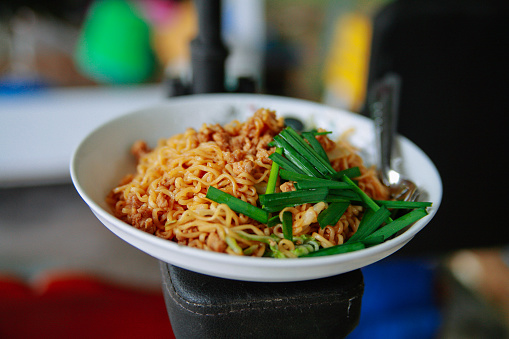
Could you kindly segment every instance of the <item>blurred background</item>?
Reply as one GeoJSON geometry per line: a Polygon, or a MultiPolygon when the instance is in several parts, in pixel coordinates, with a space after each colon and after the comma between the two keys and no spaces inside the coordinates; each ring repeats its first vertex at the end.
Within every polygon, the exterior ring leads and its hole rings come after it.
{"type": "MultiPolygon", "coordinates": [[[[444,183],[444,199],[436,218],[400,252],[363,270],[366,285],[360,324],[348,338],[509,338],[509,246],[502,193],[508,189],[502,158],[507,141],[503,116],[508,112],[506,103],[509,51],[508,6],[505,1],[483,0],[342,0],[222,0],[221,34],[229,53],[225,63],[225,91],[238,91],[241,79],[249,79],[256,92],[311,100],[368,116],[367,98],[373,85],[387,73],[397,73],[402,79],[399,107],[399,131],[423,149],[436,164],[444,183]]],[[[172,337],[161,289],[159,262],[118,239],[97,221],[71,185],[68,168],[72,151],[89,131],[115,116],[166,100],[174,93],[176,80],[185,87],[191,80],[190,41],[199,33],[197,14],[193,1],[159,0],[62,0],[49,2],[1,0],[0,15],[0,338],[24,338],[43,333],[54,337],[172,337]]]]}

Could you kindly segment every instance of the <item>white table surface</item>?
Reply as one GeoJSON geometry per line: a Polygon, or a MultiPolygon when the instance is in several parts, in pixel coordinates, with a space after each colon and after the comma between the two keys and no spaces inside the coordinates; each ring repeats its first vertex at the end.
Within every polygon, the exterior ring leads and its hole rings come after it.
{"type": "Polygon", "coordinates": [[[73,151],[82,139],[97,126],[118,115],[157,104],[165,98],[163,85],[146,85],[111,87],[90,87],[45,89],[32,93],[9,95],[0,95],[0,187],[9,187],[70,182],[69,163],[73,151]]]}

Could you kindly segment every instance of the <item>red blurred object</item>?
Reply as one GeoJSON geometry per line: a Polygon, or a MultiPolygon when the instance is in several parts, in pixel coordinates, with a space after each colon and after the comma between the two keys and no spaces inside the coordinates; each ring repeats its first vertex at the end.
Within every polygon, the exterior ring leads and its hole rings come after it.
{"type": "Polygon", "coordinates": [[[142,290],[118,285],[103,281],[97,278],[79,274],[55,275],[46,275],[34,283],[27,283],[14,277],[0,277],[0,338],[30,338],[48,336],[55,339],[64,338],[174,338],[162,292],[142,290]]]}

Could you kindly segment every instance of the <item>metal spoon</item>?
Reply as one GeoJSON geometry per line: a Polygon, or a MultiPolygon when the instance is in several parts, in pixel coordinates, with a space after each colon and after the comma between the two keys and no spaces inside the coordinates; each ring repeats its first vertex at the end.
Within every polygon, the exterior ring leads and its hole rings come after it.
{"type": "Polygon", "coordinates": [[[371,116],[374,122],[377,151],[377,163],[380,173],[381,180],[390,190],[391,197],[396,200],[413,201],[417,199],[419,193],[416,184],[409,180],[404,178],[400,173],[395,170],[391,163],[392,159],[392,153],[394,146],[394,139],[396,135],[398,114],[399,93],[401,80],[399,76],[395,74],[388,74],[384,78],[374,85],[368,103],[371,116]]]}

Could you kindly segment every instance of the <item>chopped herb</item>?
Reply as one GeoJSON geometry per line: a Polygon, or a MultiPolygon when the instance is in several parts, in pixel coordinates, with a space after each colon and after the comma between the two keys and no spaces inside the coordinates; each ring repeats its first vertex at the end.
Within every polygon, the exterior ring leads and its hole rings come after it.
{"type": "MultiPolygon", "coordinates": [[[[343,175],[341,178],[343,181],[348,183],[352,186],[352,190],[358,194],[360,199],[370,208],[374,211],[376,211],[381,207],[363,191],[347,176],[343,175]]],[[[389,216],[386,221],[388,223],[392,221],[392,220],[389,216]]]]}
{"type": "Polygon", "coordinates": [[[283,212],[283,221],[282,219],[283,232],[284,238],[290,241],[293,241],[293,222],[292,217],[293,219],[292,213],[288,211],[284,211],[286,212],[283,212]]]}
{"type": "Polygon", "coordinates": [[[267,225],[268,227],[272,227],[276,226],[276,225],[281,223],[281,221],[279,217],[279,214],[278,214],[269,218],[267,225]]]}
{"type": "Polygon", "coordinates": [[[334,202],[329,205],[328,208],[321,212],[318,216],[318,223],[322,229],[329,225],[334,226],[336,224],[347,209],[350,204],[349,200],[344,202],[334,202]]]}
{"type": "Polygon", "coordinates": [[[352,242],[361,241],[365,238],[370,235],[381,226],[386,219],[390,216],[390,211],[386,207],[382,206],[377,211],[369,210],[365,213],[359,225],[357,230],[351,238],[346,242],[352,242]]]}
{"type": "Polygon", "coordinates": [[[301,205],[305,203],[316,202],[323,201],[328,193],[328,189],[324,188],[318,188],[314,189],[299,190],[286,192],[261,195],[259,196],[260,202],[263,206],[268,207],[279,205],[286,205],[290,206],[295,205],[301,205]]]}
{"type": "Polygon", "coordinates": [[[338,245],[326,248],[321,249],[302,256],[300,257],[315,257],[333,255],[337,254],[351,252],[366,248],[364,244],[360,242],[355,243],[338,245]]]}
{"type": "Polygon", "coordinates": [[[334,179],[341,179],[342,176],[345,175],[350,178],[355,178],[360,176],[361,174],[360,169],[357,165],[356,167],[349,168],[335,173],[333,176],[334,179]]]}
{"type": "Polygon", "coordinates": [[[423,208],[418,208],[402,216],[381,228],[370,235],[362,241],[368,243],[373,246],[373,240],[376,239],[377,243],[383,242],[393,235],[420,219],[427,215],[427,211],[423,208]]]}
{"type": "Polygon", "coordinates": [[[242,254],[243,252],[242,248],[240,247],[235,239],[236,238],[234,238],[230,236],[226,236],[225,239],[225,241],[230,248],[237,254],[242,254]]]}
{"type": "Polygon", "coordinates": [[[279,166],[283,169],[294,172],[295,173],[300,173],[300,174],[304,173],[304,172],[300,170],[300,169],[287,159],[280,154],[278,153],[274,153],[269,156],[269,157],[272,161],[278,163],[279,166]]]}
{"type": "Polygon", "coordinates": [[[298,173],[294,171],[283,169],[281,169],[279,174],[282,179],[292,181],[306,180],[310,180],[314,179],[314,177],[304,174],[298,173]]]}
{"type": "MultiPolygon", "coordinates": [[[[278,163],[273,161],[270,174],[269,173],[269,177],[266,190],[266,194],[274,193],[275,191],[276,186],[279,172],[279,165],[278,163]]],[[[283,149],[278,147],[275,151],[276,153],[281,155],[283,151],[283,149]]]]}
{"type": "Polygon", "coordinates": [[[316,138],[316,133],[310,132],[303,132],[302,135],[309,143],[310,145],[316,153],[322,157],[327,163],[330,163],[328,156],[321,144],[316,138]]]}
{"type": "Polygon", "coordinates": [[[312,188],[325,187],[331,189],[347,189],[351,188],[349,184],[344,182],[341,182],[330,180],[318,178],[313,178],[309,179],[303,180],[298,180],[295,185],[298,189],[307,189],[312,188]]]}
{"type": "Polygon", "coordinates": [[[232,210],[236,212],[241,213],[249,217],[262,223],[267,224],[268,220],[268,212],[263,210],[244,201],[220,190],[212,186],[210,186],[205,197],[220,204],[225,204],[229,206],[232,210]]]}
{"type": "Polygon", "coordinates": [[[337,172],[333,169],[328,160],[326,160],[315,151],[310,144],[306,143],[304,139],[293,129],[290,127],[288,127],[278,134],[284,139],[291,145],[306,159],[311,163],[313,167],[317,169],[322,175],[326,177],[337,172]]]}
{"type": "Polygon", "coordinates": [[[274,139],[279,147],[283,147],[285,156],[289,160],[303,172],[311,176],[318,177],[322,176],[305,157],[301,155],[298,151],[279,134],[274,137],[274,139]]]}
{"type": "Polygon", "coordinates": [[[378,205],[383,206],[384,206],[389,209],[409,209],[422,208],[431,207],[432,203],[430,202],[416,201],[409,201],[389,200],[374,200],[378,205]]]}

